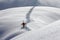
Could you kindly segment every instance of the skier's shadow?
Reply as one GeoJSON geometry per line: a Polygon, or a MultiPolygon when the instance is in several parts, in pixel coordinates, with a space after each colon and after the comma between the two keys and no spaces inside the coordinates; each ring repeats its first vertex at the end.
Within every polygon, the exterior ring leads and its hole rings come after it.
{"type": "Polygon", "coordinates": [[[22,29],[26,29],[25,30],[29,31],[32,30],[27,27],[22,28],[24,27],[20,28],[22,29]]]}

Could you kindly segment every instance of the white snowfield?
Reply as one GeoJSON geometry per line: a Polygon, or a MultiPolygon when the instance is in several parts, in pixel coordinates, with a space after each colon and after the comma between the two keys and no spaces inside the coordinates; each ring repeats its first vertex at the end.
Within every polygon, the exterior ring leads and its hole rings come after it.
{"type": "Polygon", "coordinates": [[[29,32],[26,33],[18,36],[12,39],[13,40],[60,40],[60,19],[59,21],[53,22],[53,23],[48,25],[45,27],[44,28],[33,31],[29,32]]]}
{"type": "MultiPolygon", "coordinates": [[[[2,10],[0,11],[0,30],[5,30],[6,32],[0,37],[1,40],[4,40],[7,39],[10,40],[10,39],[7,38],[14,34],[24,33],[24,34],[22,34],[22,37],[16,37],[16,39],[15,39],[15,37],[12,40],[40,40],[39,38],[40,38],[40,30],[37,29],[42,29],[42,28],[45,28],[48,25],[55,22],[56,21],[60,19],[60,9],[59,8],[53,8],[53,7],[42,7],[43,6],[39,7],[39,6],[34,7],[32,6],[32,7],[18,7],[18,8],[11,8],[11,9],[2,10]],[[24,21],[24,22],[27,22],[27,25],[26,26],[28,29],[21,29],[22,26],[21,23],[24,21]],[[24,33],[24,32],[28,31],[28,29],[30,29],[30,31],[32,31],[32,32],[24,33]],[[39,31],[36,33],[35,31],[33,32],[33,30],[36,30],[39,31]],[[35,37],[33,37],[35,35],[35,37]],[[37,36],[39,36],[38,38],[37,36]],[[36,36],[36,39],[35,39],[36,36]],[[30,34],[30,33],[32,33],[30,34]],[[33,34],[34,33],[34,35],[33,34]],[[32,35],[30,36],[30,35],[32,35]],[[29,39],[28,38],[29,37],[29,39]],[[39,33],[38,32],[39,32],[39,33]],[[38,34],[37,34],[38,33],[38,34]],[[39,34],[39,35],[38,35],[39,34]],[[25,37],[25,38],[24,38],[25,37]],[[31,38],[31,39],[30,38],[31,38]],[[32,39],[33,38],[33,39],[32,39]]],[[[44,31],[41,31],[41,33],[42,35],[41,35],[42,37],[41,37],[42,39],[41,40],[45,38],[45,35],[49,35],[49,32],[48,31],[50,31],[49,28],[45,30],[43,29],[44,31]],[[48,30],[47,32],[46,30],[48,30]],[[46,33],[45,32],[46,31],[46,33]],[[42,32],[44,32],[42,33],[42,32]],[[46,33],[48,33],[46,34],[46,33]],[[45,33],[45,34],[44,33],[45,33]]],[[[52,32],[55,31],[55,29],[54,30],[52,30],[52,32]]],[[[53,27],[51,27],[53,29],[54,26],[53,27]]],[[[52,40],[48,38],[49,40],[52,40]]],[[[56,24],[55,25],[56,25],[56,24]]],[[[57,32],[58,33],[58,32],[57,32]]],[[[52,35],[53,36],[53,35],[52,35]]],[[[46,39],[47,40],[47,39],[46,39]]],[[[54,39],[53,40],[54,40],[54,39]]]]}

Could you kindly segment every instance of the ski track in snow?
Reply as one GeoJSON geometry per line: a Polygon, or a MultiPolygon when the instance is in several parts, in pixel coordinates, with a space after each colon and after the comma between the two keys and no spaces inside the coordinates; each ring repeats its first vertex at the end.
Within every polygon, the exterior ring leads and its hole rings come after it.
{"type": "Polygon", "coordinates": [[[60,40],[60,20],[57,21],[52,23],[41,29],[36,30],[28,32],[24,34],[18,36],[10,40],[60,40]]]}
{"type": "Polygon", "coordinates": [[[30,18],[31,13],[35,7],[34,5],[26,15],[27,24],[28,23],[29,23],[31,19],[30,18]]]}
{"type": "MultiPolygon", "coordinates": [[[[44,26],[46,26],[51,23],[60,19],[60,12],[59,11],[60,11],[60,9],[57,8],[52,8],[52,7],[35,7],[33,6],[33,7],[25,7],[25,8],[24,7],[21,7],[20,9],[19,8],[16,8],[15,9],[13,8],[13,10],[10,9],[8,9],[5,11],[5,10],[3,10],[1,11],[1,15],[0,15],[0,23],[2,23],[2,25],[0,24],[1,26],[10,26],[10,25],[12,23],[13,25],[11,25],[11,26],[15,26],[13,28],[15,27],[15,28],[18,27],[18,30],[21,25],[19,24],[22,23],[22,20],[26,21],[27,22],[27,27],[23,31],[21,31],[23,33],[30,30],[37,30],[37,29],[43,28],[44,26]],[[21,9],[24,9],[24,10],[21,10],[21,9]],[[4,12],[6,12],[5,14],[4,12]],[[19,13],[21,13],[20,15],[19,13]],[[9,12],[12,11],[12,12],[9,12]],[[16,9],[18,9],[16,10],[16,9]],[[23,12],[23,11],[25,11],[23,12]],[[12,13],[10,14],[10,13],[12,13]],[[26,13],[24,14],[24,13],[26,13]],[[27,19],[25,20],[25,19],[27,19]],[[31,20],[33,20],[31,21],[31,20]],[[3,24],[5,24],[3,25],[3,24]],[[20,11],[19,10],[20,10],[20,11]],[[17,12],[18,12],[18,13],[17,12]],[[21,18],[20,17],[21,17],[21,18]],[[8,25],[7,25],[8,24],[8,25]]],[[[9,38],[3,37],[3,39],[9,40],[9,39],[13,38],[15,36],[20,34],[20,32],[17,32],[17,34],[15,34],[14,35],[12,34],[12,36],[7,36],[9,38]]],[[[21,29],[20,29],[21,30],[21,29]]]]}

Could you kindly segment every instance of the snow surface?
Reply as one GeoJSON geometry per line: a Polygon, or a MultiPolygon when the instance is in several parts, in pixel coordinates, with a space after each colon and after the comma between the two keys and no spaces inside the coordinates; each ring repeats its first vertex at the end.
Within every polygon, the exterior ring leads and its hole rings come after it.
{"type": "Polygon", "coordinates": [[[45,28],[47,25],[50,24],[60,19],[60,9],[59,8],[53,8],[53,7],[39,7],[39,6],[35,7],[32,6],[32,7],[18,7],[18,8],[10,8],[10,9],[2,10],[0,11],[0,30],[7,31],[6,33],[2,34],[2,36],[0,37],[1,40],[4,40],[12,35],[15,34],[15,33],[19,35],[20,34],[28,31],[29,28],[31,32],[32,30],[37,30],[37,29],[45,28]],[[22,26],[21,23],[24,21],[24,22],[27,22],[26,28],[27,27],[26,29],[21,29],[22,26]],[[8,31],[7,30],[8,30],[8,31]]]}
{"type": "Polygon", "coordinates": [[[53,23],[48,25],[45,27],[44,28],[33,31],[29,32],[26,33],[18,36],[12,39],[13,40],[60,40],[60,19],[59,21],[53,22],[53,23]]]}

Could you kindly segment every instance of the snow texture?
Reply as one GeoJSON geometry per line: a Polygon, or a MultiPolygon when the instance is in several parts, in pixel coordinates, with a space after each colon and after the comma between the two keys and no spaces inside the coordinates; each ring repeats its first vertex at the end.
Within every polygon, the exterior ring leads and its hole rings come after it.
{"type": "MultiPolygon", "coordinates": [[[[49,39],[49,40],[57,40],[57,38],[56,39],[54,39],[56,36],[57,35],[58,38],[58,35],[60,35],[59,33],[59,31],[58,31],[59,29],[58,29],[59,27],[58,27],[59,23],[57,22],[57,23],[55,21],[59,20],[60,19],[60,9],[59,8],[53,8],[53,7],[43,7],[41,6],[41,7],[40,6],[34,7],[34,6],[31,6],[31,7],[18,7],[18,8],[16,7],[16,8],[10,8],[10,9],[2,10],[0,11],[0,30],[5,32],[4,33],[0,34],[1,35],[0,38],[1,40],[10,40],[11,38],[12,40],[40,40],[40,36],[42,39],[41,40],[44,40],[45,38],[47,40],[49,39]],[[26,28],[25,29],[21,29],[22,25],[21,24],[24,21],[24,22],[27,22],[26,28]],[[55,31],[58,31],[57,33],[58,33],[58,35],[56,34],[54,38],[53,37],[55,35],[49,36],[51,34],[51,31],[53,32],[54,35],[55,31]],[[45,28],[43,30],[40,31],[40,30],[37,29],[42,29],[42,28],[45,28]],[[47,25],[49,25],[47,29],[45,29],[47,25]],[[21,37],[20,36],[19,37],[16,37],[16,36],[21,35],[21,37]],[[32,31],[32,32],[28,32],[29,30],[32,31]],[[54,28],[54,26],[57,26],[54,28]],[[15,37],[17,38],[15,39],[15,37]],[[36,31],[33,30],[36,30],[36,31]],[[51,23],[53,23],[51,24],[51,23]],[[49,30],[47,31],[47,30],[49,30]],[[34,37],[34,36],[36,36],[34,37]],[[47,38],[48,37],[48,39],[47,38]],[[56,24],[55,23],[56,23],[56,24]],[[51,27],[51,28],[50,27],[51,27]],[[50,28],[50,29],[49,28],[50,28]],[[56,30],[55,29],[56,29],[56,30]],[[58,30],[57,29],[58,29],[58,30]],[[34,31],[34,32],[33,32],[34,31]],[[36,31],[37,31],[37,32],[36,31]],[[49,32],[50,31],[50,32],[49,32]],[[27,33],[26,33],[27,32],[27,33]],[[39,34],[39,35],[38,35],[39,34]],[[30,36],[31,35],[31,36],[30,36]],[[39,37],[38,37],[39,36],[39,37]],[[41,36],[42,36],[42,37],[41,36]],[[46,36],[46,37],[45,37],[46,36]],[[49,37],[48,36],[49,36],[49,37]],[[13,37],[14,37],[14,38],[13,37]],[[29,37],[29,38],[28,38],[29,37]],[[49,38],[50,37],[50,38],[49,38]],[[12,39],[13,38],[13,39],[12,39]],[[35,39],[36,38],[36,39],[35,39]]],[[[60,22],[60,21],[59,21],[60,22]]],[[[59,39],[59,38],[58,39],[59,39]]]]}
{"type": "Polygon", "coordinates": [[[26,33],[18,36],[12,39],[13,40],[60,40],[60,19],[59,21],[53,22],[53,23],[48,25],[45,27],[44,28],[33,31],[29,32],[26,33]]]}

